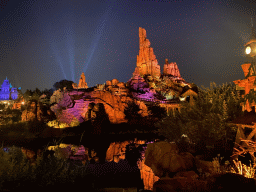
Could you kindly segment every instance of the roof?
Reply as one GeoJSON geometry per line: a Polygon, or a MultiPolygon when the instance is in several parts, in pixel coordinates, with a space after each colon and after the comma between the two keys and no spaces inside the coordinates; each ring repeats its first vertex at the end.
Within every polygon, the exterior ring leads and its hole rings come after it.
{"type": "Polygon", "coordinates": [[[2,85],[2,89],[4,87],[10,87],[9,80],[6,79],[6,81],[5,79],[2,85]]]}
{"type": "Polygon", "coordinates": [[[192,95],[192,96],[196,97],[198,94],[194,91],[192,89],[188,89],[187,91],[181,94],[181,97],[188,96],[192,95]]]}

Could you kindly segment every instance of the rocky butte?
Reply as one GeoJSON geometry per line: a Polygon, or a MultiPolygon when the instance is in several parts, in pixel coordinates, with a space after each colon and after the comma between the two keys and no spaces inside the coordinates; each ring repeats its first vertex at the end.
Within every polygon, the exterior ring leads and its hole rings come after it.
{"type": "MultiPolygon", "coordinates": [[[[72,126],[87,120],[92,120],[98,117],[102,117],[107,115],[109,122],[117,124],[127,122],[124,112],[129,103],[133,103],[139,106],[142,117],[147,116],[150,112],[145,104],[145,100],[159,103],[168,110],[170,109],[175,110],[179,107],[179,102],[183,96],[189,97],[189,93],[193,93],[193,97],[196,93],[192,91],[188,92],[187,91],[192,88],[192,85],[186,82],[181,77],[177,64],[174,62],[169,63],[167,58],[165,61],[163,72],[161,76],[160,68],[152,47],[150,47],[150,42],[146,37],[146,30],[140,27],[139,30],[139,53],[135,70],[132,77],[127,83],[120,82],[116,79],[110,80],[103,84],[98,84],[95,87],[89,88],[86,82],[84,73],[82,73],[78,84],[74,83],[73,86],[73,90],[56,90],[50,98],[51,110],[56,115],[57,119],[53,121],[48,122],[48,125],[56,128],[72,126]],[[177,103],[173,103],[174,100],[177,103]]],[[[22,116],[27,117],[27,113],[22,116]]]]}

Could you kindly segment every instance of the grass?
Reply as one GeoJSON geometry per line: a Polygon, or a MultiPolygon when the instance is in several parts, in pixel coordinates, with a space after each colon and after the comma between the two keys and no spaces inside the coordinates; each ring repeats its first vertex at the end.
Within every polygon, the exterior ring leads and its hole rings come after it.
{"type": "Polygon", "coordinates": [[[221,165],[220,161],[224,158],[219,156],[221,155],[219,155],[213,159],[212,164],[213,162],[214,172],[215,174],[232,173],[238,174],[242,175],[247,178],[255,178],[255,169],[251,164],[248,166],[242,163],[241,161],[237,160],[233,160],[233,165],[231,165],[229,161],[225,161],[225,165],[221,165]]]}

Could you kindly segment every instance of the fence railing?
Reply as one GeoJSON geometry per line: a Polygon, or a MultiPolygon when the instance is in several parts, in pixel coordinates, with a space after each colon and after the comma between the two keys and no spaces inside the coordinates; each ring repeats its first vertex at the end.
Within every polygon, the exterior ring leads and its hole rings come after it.
{"type": "Polygon", "coordinates": [[[168,100],[169,101],[165,100],[167,101],[163,100],[158,100],[152,99],[140,98],[136,98],[136,100],[146,101],[150,102],[161,103],[178,103],[176,101],[172,101],[168,100]]]}

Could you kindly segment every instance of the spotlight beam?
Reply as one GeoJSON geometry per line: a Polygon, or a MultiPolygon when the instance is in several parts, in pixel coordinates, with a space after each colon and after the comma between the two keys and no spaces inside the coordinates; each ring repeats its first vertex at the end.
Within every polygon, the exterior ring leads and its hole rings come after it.
{"type": "Polygon", "coordinates": [[[110,9],[110,7],[108,7],[108,8],[105,12],[103,16],[101,17],[100,21],[103,20],[100,24],[99,22],[97,29],[96,27],[96,32],[94,33],[98,35],[95,36],[90,49],[91,51],[90,55],[89,53],[89,58],[88,58],[86,63],[83,69],[83,70],[85,73],[87,69],[89,64],[91,61],[92,57],[94,54],[95,50],[98,45],[101,35],[102,37],[103,30],[105,26],[105,24],[106,18],[110,9]]]}

